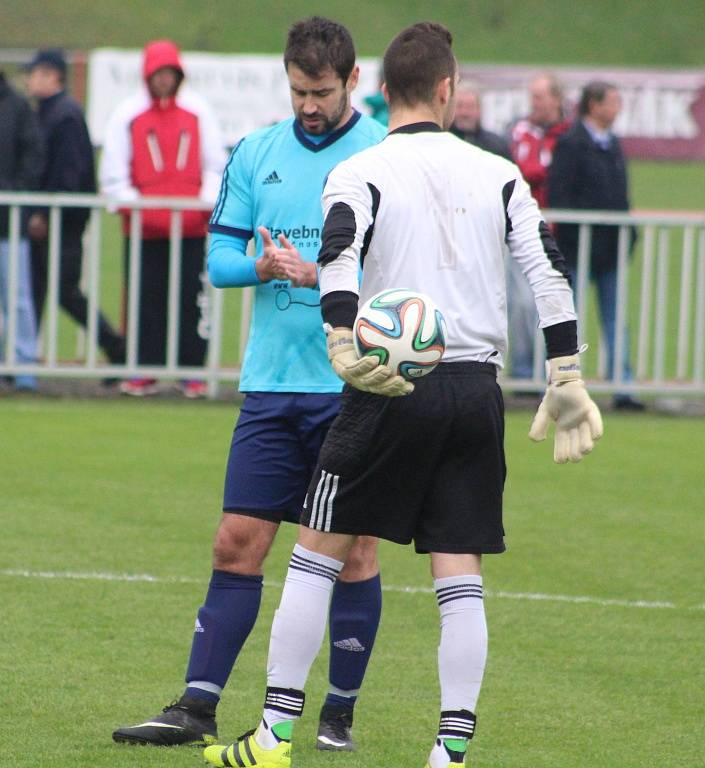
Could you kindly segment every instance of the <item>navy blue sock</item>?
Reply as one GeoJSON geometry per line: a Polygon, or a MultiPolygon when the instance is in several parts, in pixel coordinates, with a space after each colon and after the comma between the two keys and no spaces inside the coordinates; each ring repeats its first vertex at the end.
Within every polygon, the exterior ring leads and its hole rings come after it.
{"type": "Polygon", "coordinates": [[[381,581],[379,574],[365,581],[353,582],[336,581],[332,595],[329,619],[329,627],[331,644],[329,673],[330,689],[325,704],[338,707],[345,706],[353,707],[362,682],[375,640],[381,613],[381,581]]]}
{"type": "Polygon", "coordinates": [[[217,703],[234,665],[236,659],[255,623],[260,606],[262,587],[262,577],[235,574],[220,570],[213,570],[204,605],[199,609],[186,676],[186,695],[217,703]],[[204,683],[205,687],[188,685],[191,683],[204,683]]]}

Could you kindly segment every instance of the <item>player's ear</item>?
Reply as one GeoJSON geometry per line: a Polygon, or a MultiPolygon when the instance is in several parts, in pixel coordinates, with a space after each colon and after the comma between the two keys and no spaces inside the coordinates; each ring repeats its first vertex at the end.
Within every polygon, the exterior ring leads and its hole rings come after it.
{"type": "Polygon", "coordinates": [[[359,66],[355,65],[349,76],[345,85],[346,90],[350,93],[355,89],[358,83],[359,77],[359,66]]]}
{"type": "Polygon", "coordinates": [[[389,94],[386,84],[386,82],[382,82],[380,88],[381,92],[386,103],[389,105],[390,101],[389,94]]]}
{"type": "Polygon", "coordinates": [[[442,106],[448,103],[452,97],[453,93],[453,83],[451,77],[446,77],[439,81],[436,93],[439,101],[442,106]]]}

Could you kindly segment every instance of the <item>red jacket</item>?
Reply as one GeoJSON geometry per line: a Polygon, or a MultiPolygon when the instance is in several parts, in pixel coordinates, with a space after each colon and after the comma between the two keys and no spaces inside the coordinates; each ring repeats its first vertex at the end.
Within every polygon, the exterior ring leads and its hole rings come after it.
{"type": "Polygon", "coordinates": [[[548,170],[552,162],[554,149],[559,136],[568,130],[571,124],[570,120],[564,120],[545,128],[537,125],[526,119],[521,119],[515,124],[511,132],[511,150],[514,160],[520,169],[531,190],[533,196],[540,207],[546,207],[548,203],[548,170]]]}
{"type": "MultiPolygon", "coordinates": [[[[214,119],[201,100],[192,95],[178,93],[174,98],[160,100],[143,93],[118,108],[106,132],[101,178],[103,191],[119,199],[133,199],[139,196],[175,196],[202,197],[214,202],[223,165],[223,151],[214,119]]],[[[145,82],[158,69],[169,65],[184,75],[178,49],[170,41],[156,41],[145,48],[143,72],[145,82]]],[[[170,233],[170,214],[168,210],[144,210],[142,214],[143,238],[148,239],[167,239],[170,233]]],[[[182,236],[187,237],[205,237],[209,211],[184,211],[182,219],[182,236]]],[[[123,214],[123,231],[129,234],[130,214],[123,214]]]]}

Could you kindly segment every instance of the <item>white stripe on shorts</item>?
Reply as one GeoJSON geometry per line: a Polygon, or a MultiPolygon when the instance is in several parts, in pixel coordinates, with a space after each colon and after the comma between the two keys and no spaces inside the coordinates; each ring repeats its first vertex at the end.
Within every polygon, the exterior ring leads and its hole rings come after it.
{"type": "Polygon", "coordinates": [[[318,483],[311,510],[311,518],[308,527],[321,531],[329,532],[331,527],[333,510],[333,502],[337,492],[339,479],[339,475],[333,475],[321,469],[321,476],[318,483]]]}
{"type": "Polygon", "coordinates": [[[311,507],[311,516],[309,524],[309,528],[317,529],[316,521],[318,512],[318,501],[320,496],[326,473],[322,471],[316,490],[311,507]]]}
{"type": "Polygon", "coordinates": [[[332,520],[333,508],[333,503],[337,492],[339,479],[339,475],[334,475],[332,485],[327,504],[324,531],[330,532],[332,520]]]}

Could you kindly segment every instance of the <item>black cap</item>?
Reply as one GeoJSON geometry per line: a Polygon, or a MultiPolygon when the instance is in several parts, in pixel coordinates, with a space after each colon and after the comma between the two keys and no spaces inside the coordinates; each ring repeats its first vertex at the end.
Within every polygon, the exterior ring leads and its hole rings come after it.
{"type": "Polygon", "coordinates": [[[36,52],[33,58],[26,66],[26,70],[31,70],[38,66],[48,67],[56,70],[65,76],[67,69],[67,64],[62,50],[58,49],[41,49],[36,52]]]}

